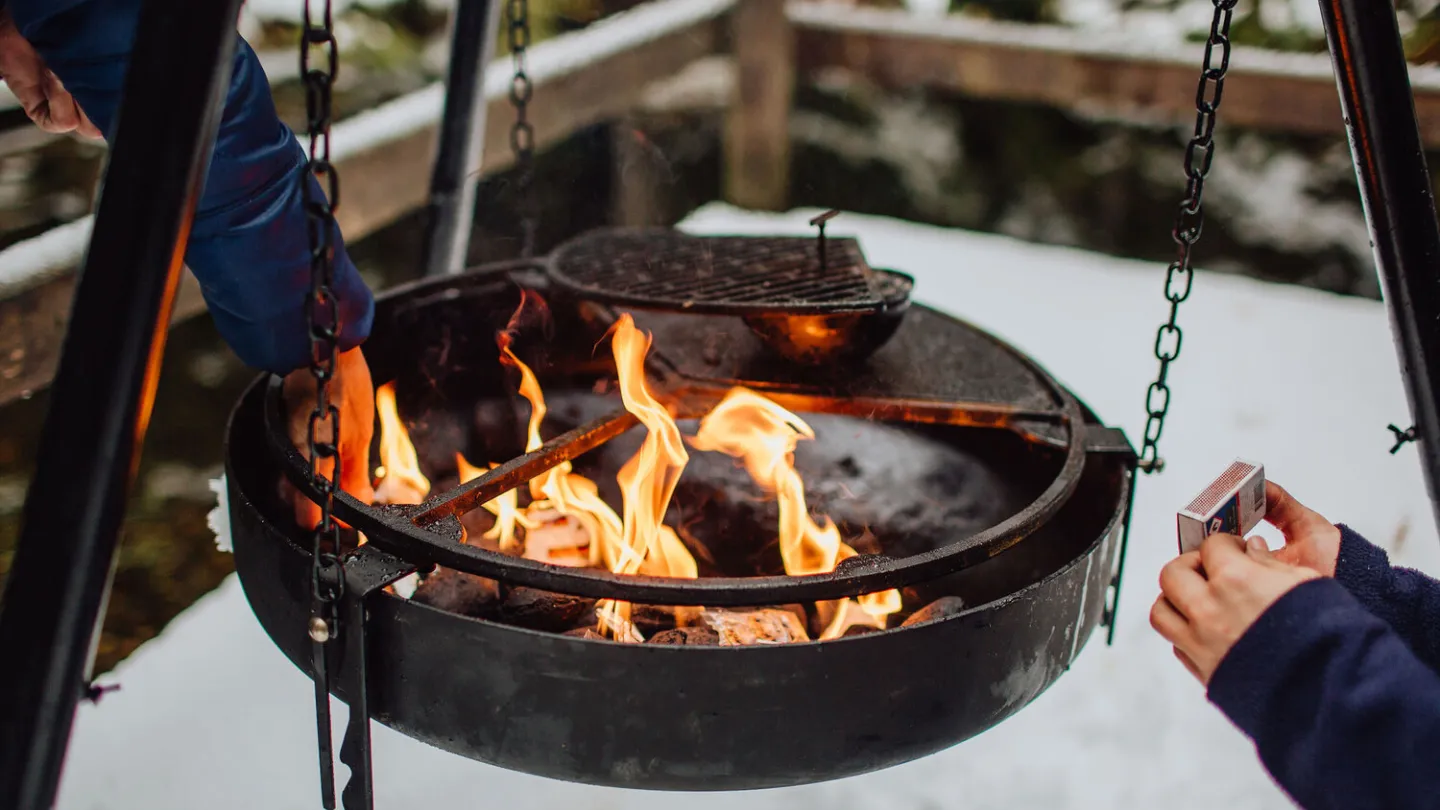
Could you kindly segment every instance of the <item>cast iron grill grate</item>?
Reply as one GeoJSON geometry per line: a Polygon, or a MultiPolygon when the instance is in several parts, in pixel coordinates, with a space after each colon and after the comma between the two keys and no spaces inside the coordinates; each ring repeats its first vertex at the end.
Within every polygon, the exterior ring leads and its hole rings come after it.
{"type": "Polygon", "coordinates": [[[581,297],[610,304],[718,315],[807,314],[880,311],[886,306],[883,278],[869,267],[855,239],[827,239],[823,267],[816,239],[796,237],[697,237],[666,230],[602,231],[580,237],[556,250],[549,269],[552,279],[581,297]]]}

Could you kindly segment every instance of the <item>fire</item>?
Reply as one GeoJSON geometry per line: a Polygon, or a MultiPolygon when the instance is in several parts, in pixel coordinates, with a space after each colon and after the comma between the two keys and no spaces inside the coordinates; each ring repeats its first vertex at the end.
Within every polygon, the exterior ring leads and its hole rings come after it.
{"type": "MultiPolygon", "coordinates": [[[[539,519],[546,512],[578,522],[588,543],[589,563],[617,573],[697,578],[697,564],[676,534],[662,522],[677,481],[688,459],[679,431],[667,410],[653,398],[645,384],[644,361],[651,342],[625,314],[615,326],[612,343],[624,406],[636,415],[649,432],[639,452],[616,474],[623,496],[623,518],[600,498],[596,482],[575,473],[568,460],[530,481],[531,504],[516,516],[526,528],[528,540],[549,522],[539,519]]],[[[520,372],[519,392],[532,406],[527,428],[527,453],[543,444],[540,429],[548,410],[536,375],[513,353],[508,330],[497,337],[503,362],[520,372]]],[[[629,621],[629,604],[607,600],[596,606],[601,626],[618,640],[641,640],[629,621]]],[[[554,551],[548,551],[541,559],[553,562],[554,551]]]]}
{"type": "MultiPolygon", "coordinates": [[[[680,475],[690,459],[678,428],[669,411],[654,398],[645,384],[644,361],[652,339],[638,330],[629,314],[622,315],[613,328],[612,347],[623,404],[648,430],[641,448],[617,473],[623,499],[622,533],[618,543],[606,542],[605,565],[615,573],[690,578],[698,577],[697,564],[673,530],[662,522],[680,475]]],[[[629,603],[604,600],[596,606],[601,625],[620,638],[637,636],[629,626],[629,603]]]]}
{"type": "MultiPolygon", "coordinates": [[[[548,509],[561,516],[577,521],[589,539],[589,565],[607,563],[605,549],[617,542],[623,531],[622,520],[599,496],[596,483],[573,472],[573,465],[568,460],[530,481],[529,486],[532,502],[527,511],[538,512],[548,509]]],[[[531,404],[531,414],[528,422],[526,452],[534,451],[542,445],[540,428],[548,411],[540,385],[532,370],[517,357],[510,348],[511,335],[503,331],[497,338],[503,362],[517,369],[521,376],[519,392],[531,404]]]]}
{"type": "MultiPolygon", "coordinates": [[[[641,449],[616,473],[624,504],[620,515],[600,498],[597,483],[574,472],[571,462],[562,463],[528,482],[529,503],[521,507],[519,489],[484,504],[496,523],[483,537],[498,543],[500,550],[555,564],[601,567],[618,574],[686,578],[698,577],[697,563],[674,530],[663,522],[678,481],[689,460],[686,444],[671,413],[647,388],[644,363],[652,342],[627,313],[619,318],[610,335],[622,402],[647,430],[641,449]]],[[[775,495],[779,505],[778,540],[786,574],[799,576],[826,573],[857,552],[842,540],[838,527],[827,517],[811,518],[801,477],[792,460],[799,441],[815,439],[814,431],[799,417],[753,391],[736,387],[702,419],[698,434],[688,442],[697,451],[718,451],[740,459],[757,484],[775,495]]],[[[418,505],[429,493],[430,483],[420,471],[417,455],[397,412],[393,382],[378,388],[375,399],[382,426],[376,502],[418,505]]],[[[893,590],[818,605],[826,627],[820,638],[835,638],[857,624],[884,628],[887,617],[901,609],[900,593],[893,590]]],[[[526,305],[523,299],[510,327],[496,335],[502,362],[520,373],[519,393],[531,405],[525,451],[538,450],[547,407],[537,376],[511,350],[515,326],[526,305]]],[[[630,603],[604,599],[596,605],[601,631],[620,641],[644,641],[630,620],[630,603]]],[[[482,474],[483,469],[454,454],[461,484],[482,474]]],[[[701,609],[675,608],[680,624],[697,620],[701,609]]]]}
{"type": "Polygon", "coordinates": [[[380,386],[376,393],[376,406],[381,425],[380,453],[381,465],[375,472],[380,481],[375,490],[375,502],[385,504],[419,504],[428,495],[431,485],[420,469],[416,451],[398,414],[394,382],[380,386]]]}
{"type": "Polygon", "coordinates": [[[610,567],[614,572],[690,578],[698,577],[695,561],[674,532],[662,522],[677,483],[689,457],[677,425],[666,408],[653,398],[645,383],[644,360],[650,346],[650,337],[637,329],[627,313],[616,324],[612,343],[621,394],[625,406],[649,430],[642,447],[617,474],[624,501],[622,546],[610,567]]]}
{"type": "MultiPolygon", "coordinates": [[[[482,536],[485,539],[498,541],[499,548],[503,551],[514,551],[521,547],[517,534],[517,524],[529,527],[518,507],[518,491],[512,489],[492,500],[481,505],[496,518],[495,525],[482,536]]],[[[481,475],[483,471],[468,462],[459,452],[455,456],[460,483],[465,483],[481,475]]],[[[491,464],[490,470],[499,465],[491,464]]]]}
{"type": "MultiPolygon", "coordinates": [[[[748,389],[736,387],[702,419],[698,433],[690,442],[697,450],[722,452],[742,460],[748,473],[763,488],[775,494],[779,508],[779,545],[786,573],[795,576],[830,572],[843,560],[856,555],[854,549],[842,542],[838,528],[827,516],[819,524],[809,515],[802,478],[793,465],[793,453],[801,439],[814,440],[814,432],[802,419],[772,401],[748,389]]],[[[901,609],[901,595],[894,589],[859,597],[858,604],[872,625],[883,628],[887,616],[901,609]]],[[[859,618],[849,610],[849,599],[837,606],[822,638],[836,637],[859,618]]]]}

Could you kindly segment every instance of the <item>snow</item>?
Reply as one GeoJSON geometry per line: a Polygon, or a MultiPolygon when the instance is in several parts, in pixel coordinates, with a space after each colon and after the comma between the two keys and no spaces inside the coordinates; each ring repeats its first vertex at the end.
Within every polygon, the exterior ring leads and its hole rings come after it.
{"type": "Polygon", "coordinates": [[[233,551],[231,539],[229,516],[228,495],[225,479],[223,475],[219,478],[207,481],[208,489],[216,495],[216,507],[207,516],[207,527],[216,535],[216,543],[218,550],[228,553],[233,551]]]}
{"type": "Polygon", "coordinates": [[[16,243],[0,251],[0,296],[8,296],[68,272],[79,263],[88,244],[93,224],[93,216],[87,215],[76,220],[54,228],[33,238],[16,243]]]}
{"type": "MultiPolygon", "coordinates": [[[[1238,455],[1256,459],[1298,498],[1391,549],[1398,562],[1440,572],[1440,547],[1413,447],[1391,457],[1386,423],[1407,424],[1408,414],[1384,309],[1374,302],[1202,272],[1181,315],[1185,349],[1172,375],[1174,400],[1162,447],[1169,471],[1140,483],[1116,645],[1108,649],[1097,635],[1066,675],[1015,717],[952,750],[886,771],[832,783],[783,790],[684,797],[685,805],[706,810],[829,810],[950,807],[1063,810],[1129,808],[1269,810],[1291,806],[1258,765],[1251,746],[1214,709],[1146,621],[1159,567],[1176,552],[1174,511],[1238,455]]],[[[60,802],[61,810],[306,808],[317,804],[311,693],[307,679],[287,662],[259,628],[233,576],[131,656],[111,677],[125,689],[79,712],[60,802]]],[[[1109,422],[1139,436],[1143,391],[1155,369],[1150,344],[1165,307],[1161,295],[1163,266],[848,213],[831,222],[834,234],[857,236],[871,262],[915,274],[919,300],[983,326],[1035,356],[1109,422]]],[[[375,725],[377,807],[519,807],[547,810],[670,810],[681,800],[674,795],[586,787],[512,773],[441,753],[375,725]]],[[[764,216],[714,204],[695,213],[682,227],[696,233],[807,233],[811,210],[764,216]]]]}

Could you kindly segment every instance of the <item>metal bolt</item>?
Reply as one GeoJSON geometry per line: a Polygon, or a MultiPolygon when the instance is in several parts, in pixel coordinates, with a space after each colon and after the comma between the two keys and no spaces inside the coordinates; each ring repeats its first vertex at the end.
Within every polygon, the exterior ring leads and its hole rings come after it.
{"type": "Polygon", "coordinates": [[[1392,424],[1387,426],[1390,431],[1394,434],[1395,439],[1395,443],[1390,450],[1390,454],[1395,455],[1406,443],[1417,441],[1419,437],[1417,427],[1413,425],[1403,431],[1396,426],[1392,424]]]}
{"type": "Polygon", "coordinates": [[[330,629],[328,624],[322,617],[316,616],[310,619],[308,632],[310,637],[317,643],[326,643],[330,638],[330,629]]]}
{"type": "Polygon", "coordinates": [[[82,696],[87,701],[93,703],[98,704],[104,695],[121,689],[120,684],[108,684],[104,685],[93,683],[87,685],[82,696]]]}

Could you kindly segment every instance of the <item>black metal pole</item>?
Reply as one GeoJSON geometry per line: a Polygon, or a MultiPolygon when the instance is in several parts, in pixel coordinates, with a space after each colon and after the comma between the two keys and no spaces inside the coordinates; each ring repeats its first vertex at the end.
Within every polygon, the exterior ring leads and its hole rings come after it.
{"type": "Polygon", "coordinates": [[[146,0],[142,9],[92,236],[77,288],[35,470],[25,502],[20,539],[0,611],[0,645],[5,661],[0,668],[0,809],[46,810],[53,805],[76,706],[84,693],[128,495],[155,392],[166,331],[191,223],[215,138],[224,90],[229,84],[240,1],[146,0]]]}
{"type": "Polygon", "coordinates": [[[1371,0],[1321,0],[1321,7],[1375,258],[1391,319],[1423,468],[1438,522],[1440,515],[1440,409],[1436,404],[1440,379],[1440,226],[1422,145],[1398,23],[1391,3],[1371,0]]]}
{"type": "Polygon", "coordinates": [[[493,57],[501,0],[459,0],[452,21],[451,48],[445,100],[426,216],[426,234],[423,265],[426,277],[432,277],[462,272],[466,265],[484,143],[487,106],[484,87],[485,67],[493,57]]]}

